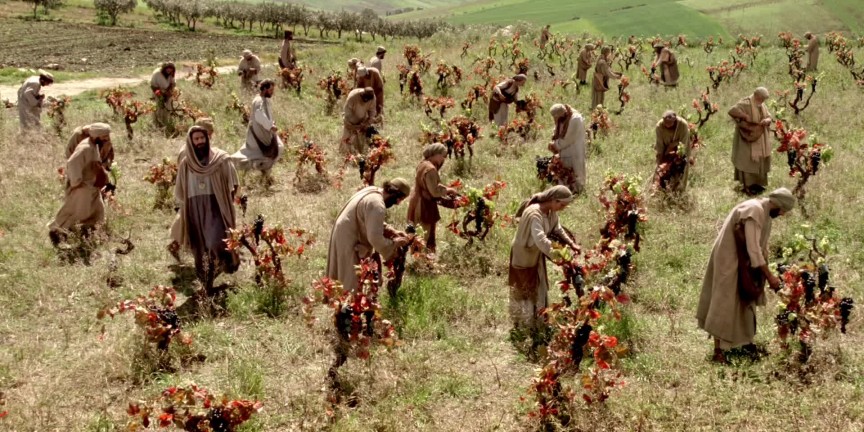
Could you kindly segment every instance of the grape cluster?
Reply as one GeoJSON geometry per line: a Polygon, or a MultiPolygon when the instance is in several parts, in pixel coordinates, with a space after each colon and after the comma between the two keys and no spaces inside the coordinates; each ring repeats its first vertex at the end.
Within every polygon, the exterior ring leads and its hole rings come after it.
{"type": "Polygon", "coordinates": [[[821,153],[819,150],[815,150],[811,152],[810,157],[810,161],[812,169],[813,174],[817,173],[820,165],[821,159],[821,153]]]}
{"type": "Polygon", "coordinates": [[[260,241],[260,239],[263,232],[264,226],[264,218],[262,214],[258,214],[256,218],[253,225],[253,234],[257,245],[260,241]]]}
{"type": "Polygon", "coordinates": [[[591,325],[585,322],[577,331],[576,335],[572,342],[570,355],[574,366],[578,369],[584,354],[584,347],[588,342],[591,332],[593,329],[591,325]]]}
{"type": "Polygon", "coordinates": [[[551,183],[555,180],[549,169],[552,159],[552,157],[539,157],[539,156],[535,158],[536,163],[537,175],[538,179],[547,181],[547,182],[551,183]]]}
{"type": "Polygon", "coordinates": [[[817,281],[810,272],[804,271],[800,273],[805,290],[805,301],[808,305],[815,301],[815,290],[817,281]]]}
{"type": "Polygon", "coordinates": [[[849,321],[850,316],[852,311],[854,307],[854,300],[850,297],[846,297],[841,300],[839,305],[841,320],[841,333],[846,334],[846,327],[849,321]]]}
{"type": "Polygon", "coordinates": [[[210,409],[207,416],[208,423],[211,431],[214,432],[231,432],[231,427],[230,422],[226,418],[226,414],[230,415],[230,413],[226,413],[224,409],[220,407],[215,407],[210,409]]]}

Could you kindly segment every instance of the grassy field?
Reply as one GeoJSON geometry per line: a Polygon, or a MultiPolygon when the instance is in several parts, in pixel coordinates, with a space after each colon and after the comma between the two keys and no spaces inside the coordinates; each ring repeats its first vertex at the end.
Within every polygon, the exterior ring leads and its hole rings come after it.
{"type": "MultiPolygon", "coordinates": [[[[285,268],[294,282],[288,312],[272,319],[263,312],[268,298],[254,285],[252,265],[246,261],[237,274],[219,278],[230,286],[226,297],[204,316],[189,314],[195,284],[189,255],[177,266],[165,249],[174,212],[153,209],[154,187],[141,180],[149,166],[174,155],[181,140],[164,138],[145,117],[137,124],[134,142],[116,132],[117,163],[122,167],[117,208],[109,208],[105,233],[88,263],[64,263],[50,245],[45,227],[62,203],[63,190],[56,174],[71,127],[105,120],[122,132],[123,124],[94,93],[75,98],[67,114],[69,125],[61,136],[18,136],[15,110],[0,110],[0,149],[10,162],[0,167],[0,389],[6,399],[0,429],[15,431],[124,431],[127,403],[152,398],[169,385],[195,383],[238,397],[260,399],[266,406],[242,431],[519,431],[537,428],[526,416],[531,398],[527,390],[538,366],[517,353],[507,340],[507,255],[514,227],[498,228],[485,243],[472,247],[439,227],[439,270],[408,274],[398,305],[385,302],[384,316],[396,322],[403,344],[390,352],[377,348],[368,362],[352,359],[343,369],[356,403],[330,411],[323,390],[331,355],[324,310],[319,324],[308,330],[300,314],[300,298],[324,269],[330,228],[341,206],[361,182],[350,169],[341,188],[305,194],[292,184],[297,156],[289,153],[275,169],[276,189],[264,191],[253,174],[245,178],[244,191],[250,196],[246,223],[261,212],[270,222],[309,229],[319,240],[304,259],[289,259],[285,268]],[[155,284],[176,285],[185,304],[182,323],[195,342],[173,354],[191,359],[172,372],[158,371],[139,354],[142,337],[127,315],[102,323],[95,318],[99,308],[145,293],[155,284]],[[112,252],[128,234],[137,248],[123,257],[112,252]],[[105,284],[109,274],[123,278],[118,288],[105,284]]],[[[721,220],[744,197],[735,192],[729,158],[733,129],[724,110],[760,84],[774,90],[791,89],[784,52],[768,47],[740,78],[712,94],[722,111],[702,132],[706,147],[699,152],[687,194],[676,205],[649,198],[649,223],[632,282],[625,289],[633,298],[620,333],[633,352],[623,363],[627,384],[604,405],[580,408],[573,430],[718,430],[765,431],[860,430],[864,427],[864,341],[861,310],[855,311],[848,335],[819,340],[808,368],[789,359],[774,340],[775,296],[769,295],[769,307],[759,309],[757,339],[772,354],[761,362],[716,366],[708,361],[711,345],[693,319],[709,251],[721,220]]],[[[802,223],[810,223],[832,237],[838,249],[829,258],[838,290],[859,300],[864,298],[864,227],[860,224],[864,118],[858,113],[863,94],[826,51],[820,68],[826,73],[809,109],[792,123],[806,126],[836,148],[837,157],[808,186],[809,221],[799,211],[776,221],[771,246],[789,242],[802,223]]],[[[607,171],[652,176],[654,125],[665,109],[686,110],[708,83],[704,68],[725,58],[725,48],[708,55],[698,48],[679,50],[683,80],[676,90],[657,89],[631,68],[633,102],[588,157],[588,193],[576,200],[561,216],[585,246],[595,243],[602,216],[595,195],[607,171]]],[[[544,100],[539,138],[504,150],[493,137],[480,140],[470,172],[462,172],[450,161],[441,175],[479,187],[499,178],[508,182],[498,209],[512,212],[521,200],[544,187],[535,177],[534,156],[545,155],[552,126],[545,109],[563,101],[586,113],[591,94],[553,86],[546,76],[525,86],[544,100]]],[[[312,84],[333,70],[343,70],[346,58],[369,56],[375,44],[348,42],[336,45],[308,45],[299,50],[300,63],[310,69],[301,98],[281,90],[273,101],[278,125],[284,129],[302,122],[311,138],[326,149],[331,173],[340,166],[341,119],[325,113],[323,96],[312,84]]],[[[395,41],[385,62],[387,114],[384,132],[394,143],[397,162],[384,168],[378,178],[412,177],[421,152],[419,123],[431,123],[417,103],[399,95],[394,65],[405,62],[398,53],[410,41],[395,41]]],[[[240,148],[246,131],[237,115],[227,110],[231,92],[242,94],[234,77],[226,76],[211,91],[180,81],[184,98],[216,119],[215,145],[231,152],[240,148]]],[[[458,58],[463,39],[485,44],[488,33],[441,34],[421,44],[422,50],[470,72],[470,58],[458,58]]],[[[793,186],[782,157],[775,158],[769,186],[793,186]]],[[[177,45],[159,55],[202,61],[207,52],[177,45]]],[[[219,57],[233,58],[237,42],[223,36],[209,42],[219,57]]],[[[460,100],[479,79],[469,75],[451,94],[460,100]]],[[[405,225],[405,204],[389,211],[391,224],[405,225]]],[[[97,51],[102,37],[76,42],[97,51]]],[[[427,92],[433,93],[434,76],[424,76],[427,92]]],[[[24,37],[14,43],[20,53],[28,51],[24,37]]],[[[152,58],[128,66],[152,67],[152,58]]],[[[483,103],[472,116],[485,119],[483,103]]],[[[131,74],[118,66],[111,74],[131,74]]],[[[574,73],[555,67],[560,77],[574,73]]],[[[134,88],[142,99],[148,89],[134,88]]],[[[561,276],[550,268],[551,282],[561,276]]]]}

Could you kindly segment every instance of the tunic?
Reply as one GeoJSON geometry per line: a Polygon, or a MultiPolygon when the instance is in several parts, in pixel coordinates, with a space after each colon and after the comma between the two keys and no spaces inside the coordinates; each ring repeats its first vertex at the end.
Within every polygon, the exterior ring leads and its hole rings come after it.
{"type": "Polygon", "coordinates": [[[587,73],[591,66],[594,61],[592,51],[587,49],[583,48],[578,57],[577,66],[577,77],[580,83],[586,82],[587,77],[587,73]]]}
{"type": "Polygon", "coordinates": [[[508,121],[509,113],[509,104],[515,101],[519,92],[519,88],[512,78],[504,81],[496,85],[489,103],[489,121],[494,121],[498,127],[506,125],[508,121]]]}
{"type": "Polygon", "coordinates": [[[381,73],[377,69],[366,67],[367,75],[364,77],[357,77],[356,79],[355,88],[360,89],[368,87],[373,88],[376,101],[376,110],[379,115],[383,115],[384,105],[384,85],[381,73]]]}
{"type": "Polygon", "coordinates": [[[247,131],[245,144],[241,149],[230,156],[237,169],[242,170],[253,170],[269,171],[284,152],[284,145],[278,135],[270,130],[275,124],[273,119],[270,99],[259,95],[254,98],[251,108],[251,118],[247,131]],[[273,149],[274,141],[277,149],[273,149]]]}
{"type": "Polygon", "coordinates": [[[436,239],[435,232],[437,222],[441,220],[437,199],[445,196],[447,191],[445,186],[441,184],[438,169],[431,161],[424,160],[417,166],[415,178],[415,186],[410,192],[407,219],[410,223],[419,224],[424,230],[426,234],[426,247],[434,251],[436,247],[436,239]]]}
{"type": "MultiPolygon", "coordinates": [[[[732,161],[735,168],[734,178],[745,187],[755,185],[766,187],[768,183],[768,174],[771,164],[771,146],[769,142],[769,133],[766,129],[759,138],[754,141],[748,141],[742,136],[740,121],[736,125],[732,149],[732,161]]],[[[752,100],[752,96],[748,96],[737,103],[729,112],[733,119],[746,118],[751,123],[758,123],[771,116],[764,103],[756,107],[752,100]]]]}
{"type": "Polygon", "coordinates": [[[64,203],[49,226],[50,230],[64,230],[78,224],[91,226],[104,221],[104,206],[101,194],[101,189],[107,176],[102,167],[98,148],[87,139],[81,142],[67,161],[66,168],[66,190],[64,203]]]}
{"type": "Polygon", "coordinates": [[[538,311],[548,306],[548,284],[545,257],[550,257],[552,252],[552,243],[548,237],[553,232],[563,237],[567,237],[559,223],[557,213],[553,212],[547,215],[542,212],[539,204],[534,204],[527,207],[519,221],[516,234],[511,244],[510,265],[510,277],[508,281],[510,288],[510,300],[509,311],[515,327],[523,327],[535,328],[543,322],[538,315],[538,311]],[[536,270],[536,278],[528,283],[516,280],[513,273],[522,270],[529,270],[525,273],[532,276],[536,270]]]}
{"type": "Polygon", "coordinates": [[[161,92],[163,96],[156,97],[157,102],[154,114],[154,121],[158,127],[164,127],[170,123],[170,112],[173,108],[173,99],[167,96],[175,86],[175,76],[167,77],[161,72],[161,68],[157,68],[152,74],[150,82],[151,90],[155,91],[157,90],[161,92]]]}
{"type": "Polygon", "coordinates": [[[241,85],[249,88],[254,87],[256,83],[260,80],[259,74],[261,70],[261,62],[258,56],[253,55],[250,60],[242,58],[238,66],[238,73],[241,77],[241,85]]]}
{"type": "Polygon", "coordinates": [[[819,55],[819,43],[818,39],[815,35],[810,38],[806,50],[808,57],[807,71],[815,71],[817,70],[819,55]]]}
{"type": "Polygon", "coordinates": [[[22,130],[35,129],[41,128],[41,113],[43,98],[41,94],[41,85],[39,81],[40,76],[33,76],[24,81],[18,91],[18,110],[20,126],[22,130]]]}
{"type": "Polygon", "coordinates": [[[749,200],[737,205],[726,218],[714,243],[703,284],[696,316],[699,327],[720,340],[720,348],[727,349],[751,343],[756,332],[755,305],[763,306],[767,303],[764,294],[754,303],[743,303],[739,296],[738,257],[734,235],[735,226],[740,222],[744,223],[747,252],[753,268],[757,268],[765,264],[768,253],[768,240],[771,232],[772,222],[768,210],[769,200],[765,198],[749,200]]]}
{"type": "Polygon", "coordinates": [[[665,46],[655,60],[655,64],[660,68],[660,80],[661,84],[669,86],[676,86],[680,78],[677,59],[674,53],[668,48],[665,46]]]}
{"type": "Polygon", "coordinates": [[[373,122],[377,115],[375,97],[367,102],[362,101],[363,88],[353,90],[348,94],[344,108],[343,115],[343,135],[340,144],[340,151],[344,154],[357,154],[364,153],[367,146],[365,134],[365,129],[373,122]]]}
{"type": "Polygon", "coordinates": [[[280,48],[279,64],[281,68],[295,68],[296,64],[296,52],[294,48],[291,40],[284,39],[280,48]]]}
{"type": "Polygon", "coordinates": [[[580,113],[574,111],[570,119],[567,131],[564,137],[556,139],[552,144],[558,152],[562,164],[573,171],[573,182],[567,185],[574,194],[583,193],[587,177],[586,172],[586,146],[585,142],[586,138],[583,119],[580,113]]]}
{"type": "Polygon", "coordinates": [[[592,102],[591,109],[593,110],[598,105],[603,105],[604,102],[605,92],[609,90],[609,79],[617,79],[619,78],[618,74],[614,73],[604,57],[600,56],[597,61],[593,78],[592,97],[592,102]]]}
{"type": "MultiPolygon", "coordinates": [[[[67,144],[65,156],[68,159],[83,140],[89,140],[89,134],[85,134],[84,131],[85,126],[75,128],[67,144]]],[[[100,157],[106,170],[110,169],[112,163],[114,159],[114,155],[113,144],[105,143],[100,150],[100,157]]]]}
{"type": "Polygon", "coordinates": [[[342,210],[336,220],[330,238],[326,273],[329,278],[340,281],[345,288],[352,290],[356,289],[358,282],[355,266],[360,264],[361,259],[369,257],[376,251],[384,261],[389,260],[397,251],[393,241],[384,237],[386,209],[382,191],[379,187],[369,186],[354,194],[342,210]]]}
{"type": "Polygon", "coordinates": [[[383,81],[383,64],[382,59],[378,58],[377,55],[371,58],[369,62],[369,67],[375,68],[379,71],[381,75],[383,81]]]}
{"type": "MultiPolygon", "coordinates": [[[[685,159],[689,158],[691,153],[689,125],[687,121],[679,116],[676,116],[676,123],[671,129],[664,126],[662,118],[657,124],[655,128],[656,139],[655,148],[656,160],[658,164],[666,162],[670,162],[675,161],[679,145],[683,146],[685,159]]],[[[678,175],[671,176],[666,186],[666,190],[682,192],[686,189],[690,163],[689,161],[685,164],[683,172],[678,175]]]]}

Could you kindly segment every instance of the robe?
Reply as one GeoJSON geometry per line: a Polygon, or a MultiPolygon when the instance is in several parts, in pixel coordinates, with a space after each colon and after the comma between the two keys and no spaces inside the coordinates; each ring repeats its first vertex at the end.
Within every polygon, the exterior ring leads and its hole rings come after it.
{"type": "Polygon", "coordinates": [[[98,147],[87,139],[81,141],[67,162],[65,171],[66,177],[66,189],[64,203],[53,220],[48,226],[52,230],[66,230],[77,224],[92,226],[104,221],[104,205],[100,191],[108,177],[103,168],[98,147]]]}
{"type": "MultiPolygon", "coordinates": [[[[687,121],[679,116],[676,116],[676,123],[671,129],[664,126],[662,118],[657,124],[655,128],[656,141],[655,142],[655,159],[658,164],[675,160],[679,145],[683,146],[685,159],[689,159],[691,151],[689,125],[687,121]]],[[[682,192],[686,189],[690,164],[688,160],[681,175],[670,178],[667,184],[667,190],[682,192]]]]}
{"type": "Polygon", "coordinates": [[[292,69],[296,67],[296,52],[292,42],[292,40],[284,39],[281,46],[280,51],[279,62],[280,68],[292,68],[292,69]]]}
{"type": "Polygon", "coordinates": [[[557,212],[551,212],[548,216],[542,212],[539,204],[532,204],[525,209],[519,221],[515,237],[511,244],[510,263],[510,277],[508,281],[510,293],[509,313],[515,327],[539,328],[543,322],[542,318],[538,315],[539,311],[548,306],[548,283],[546,265],[546,258],[552,255],[552,243],[548,236],[553,233],[563,237],[567,237],[559,223],[557,212]],[[532,279],[527,282],[523,280],[517,283],[513,273],[521,271],[532,279]]]}
{"type": "MultiPolygon", "coordinates": [[[[736,123],[735,131],[732,148],[732,161],[735,169],[734,178],[746,188],[755,185],[767,188],[768,180],[768,175],[771,165],[771,156],[770,131],[766,130],[759,138],[751,142],[742,137],[740,124],[736,123]]],[[[729,112],[733,119],[745,118],[752,123],[758,123],[771,116],[764,103],[756,107],[752,100],[752,95],[740,100],[729,112]]]]}
{"type": "Polygon", "coordinates": [[[329,245],[326,275],[331,279],[339,281],[347,289],[354,290],[359,286],[355,266],[359,265],[361,259],[372,256],[373,252],[380,254],[382,260],[386,261],[393,257],[397,250],[392,240],[385,238],[384,234],[385,230],[390,228],[385,224],[386,210],[382,190],[374,185],[365,188],[354,194],[340,212],[334,224],[329,245]]]}
{"type": "Polygon", "coordinates": [[[175,76],[166,77],[161,73],[161,68],[157,68],[153,73],[151,77],[150,84],[151,90],[155,91],[159,91],[164,95],[156,98],[156,109],[154,112],[154,122],[158,127],[162,127],[166,126],[170,123],[171,117],[170,111],[173,110],[173,99],[167,96],[172,91],[175,86],[175,76]]]}
{"type": "Polygon", "coordinates": [[[728,349],[751,343],[756,332],[755,306],[763,306],[767,303],[764,292],[755,303],[742,302],[739,294],[738,255],[734,235],[735,226],[741,221],[744,225],[747,252],[753,269],[765,265],[768,254],[768,240],[771,232],[772,220],[769,215],[769,201],[766,197],[749,200],[739,204],[729,213],[714,243],[703,284],[696,315],[698,326],[719,340],[721,349],[728,349]]]}
{"type": "Polygon", "coordinates": [[[519,88],[512,78],[504,81],[496,85],[493,89],[493,93],[489,103],[489,121],[494,121],[498,127],[506,125],[508,121],[509,113],[509,104],[515,102],[518,96],[519,88]]]}
{"type": "Polygon", "coordinates": [[[664,47],[659,55],[655,59],[655,63],[660,72],[659,79],[660,83],[667,86],[677,86],[680,77],[679,72],[677,58],[675,54],[668,48],[664,47]]]}
{"type": "Polygon", "coordinates": [[[374,122],[377,116],[376,101],[374,98],[367,102],[362,101],[363,88],[351,90],[346,99],[343,114],[343,135],[340,144],[340,151],[344,154],[360,154],[365,153],[368,145],[366,141],[365,131],[368,126],[374,122]]]}
{"type": "MultiPolygon", "coordinates": [[[[67,144],[65,156],[68,159],[73,154],[75,150],[82,141],[86,139],[89,140],[89,134],[84,133],[85,126],[75,128],[67,144]]],[[[113,146],[110,142],[105,144],[104,143],[100,151],[100,157],[106,170],[109,170],[114,159],[114,153],[113,146]]]]}
{"type": "Polygon", "coordinates": [[[433,251],[436,245],[435,236],[436,224],[441,220],[437,199],[445,196],[447,191],[445,186],[441,184],[438,168],[431,161],[425,160],[416,167],[415,186],[410,192],[407,219],[411,223],[420,225],[426,233],[426,246],[433,251]]]}
{"type": "Polygon", "coordinates": [[[360,89],[371,87],[374,91],[376,102],[376,108],[378,115],[383,115],[384,111],[384,85],[381,73],[376,69],[368,67],[366,69],[368,73],[365,77],[357,77],[356,79],[355,88],[360,89]]]}
{"type": "Polygon", "coordinates": [[[586,171],[586,137],[583,119],[580,113],[574,111],[570,119],[566,134],[564,136],[553,141],[553,145],[559,154],[560,159],[563,165],[573,171],[573,182],[566,185],[573,194],[578,194],[584,191],[587,176],[586,171]]]}
{"type": "Polygon", "coordinates": [[[369,63],[368,67],[371,67],[377,69],[380,73],[382,77],[382,81],[383,79],[383,63],[382,59],[378,58],[377,55],[372,57],[369,61],[369,63]]]}
{"type": "Polygon", "coordinates": [[[543,49],[545,48],[551,37],[551,35],[548,29],[544,27],[541,31],[541,34],[539,44],[540,48],[543,49]]]}
{"type": "Polygon", "coordinates": [[[818,36],[812,36],[807,45],[806,50],[808,57],[808,61],[806,71],[816,71],[818,66],[819,52],[819,45],[818,36]]]}
{"type": "Polygon", "coordinates": [[[592,110],[598,106],[604,104],[605,93],[609,90],[609,79],[616,79],[621,78],[617,73],[613,72],[606,59],[602,56],[600,56],[597,61],[595,66],[595,70],[593,78],[592,95],[592,103],[591,108],[592,110]]]}
{"type": "Polygon", "coordinates": [[[255,86],[260,80],[259,74],[262,67],[260,59],[258,56],[253,55],[249,60],[242,58],[238,66],[238,73],[241,78],[241,86],[249,88],[254,88],[255,86]]]}
{"type": "Polygon", "coordinates": [[[284,145],[279,136],[270,130],[274,125],[271,104],[271,99],[258,95],[253,100],[251,108],[251,116],[247,131],[245,144],[241,149],[230,156],[231,160],[239,170],[248,170],[253,169],[267,172],[271,170],[276,161],[280,158],[284,151],[284,145]],[[277,149],[272,149],[273,145],[277,145],[277,149]]]}
{"type": "Polygon", "coordinates": [[[594,61],[592,50],[588,50],[583,48],[580,53],[577,60],[577,77],[580,83],[586,82],[587,78],[587,73],[594,61]]]}
{"type": "Polygon", "coordinates": [[[41,114],[44,97],[41,93],[41,85],[39,80],[40,76],[32,76],[24,81],[17,93],[18,99],[17,105],[21,130],[36,129],[41,129],[41,114]]]}

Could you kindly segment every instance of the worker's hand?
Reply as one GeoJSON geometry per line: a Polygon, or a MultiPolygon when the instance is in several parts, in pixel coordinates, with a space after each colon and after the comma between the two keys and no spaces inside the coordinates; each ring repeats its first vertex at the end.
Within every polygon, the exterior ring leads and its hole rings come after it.
{"type": "Polygon", "coordinates": [[[768,282],[771,289],[776,292],[780,289],[781,285],[781,283],[780,279],[776,276],[772,274],[771,273],[768,277],[768,282]]]}
{"type": "Polygon", "coordinates": [[[558,152],[558,151],[553,141],[548,144],[548,150],[552,152],[557,154],[558,152]]]}
{"type": "Polygon", "coordinates": [[[770,118],[766,118],[761,121],[761,125],[766,126],[770,125],[772,123],[772,119],[770,118]]]}
{"type": "Polygon", "coordinates": [[[447,187],[446,190],[446,195],[458,195],[458,191],[454,188],[450,187],[447,187]]]}
{"type": "Polygon", "coordinates": [[[393,239],[394,246],[398,248],[408,245],[410,243],[410,239],[404,236],[400,236],[393,239]]]}
{"type": "Polygon", "coordinates": [[[270,130],[273,133],[277,133],[279,129],[275,125],[271,127],[270,130]]]}

